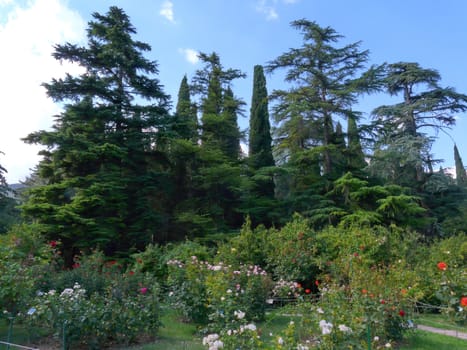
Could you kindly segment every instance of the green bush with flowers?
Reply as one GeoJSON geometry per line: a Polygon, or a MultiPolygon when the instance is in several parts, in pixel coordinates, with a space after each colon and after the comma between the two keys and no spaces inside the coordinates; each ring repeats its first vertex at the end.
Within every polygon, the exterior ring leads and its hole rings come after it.
{"type": "Polygon", "coordinates": [[[19,312],[23,310],[34,295],[35,286],[37,282],[37,276],[48,266],[52,256],[52,248],[44,243],[40,236],[34,228],[34,225],[28,227],[21,225],[12,228],[8,234],[0,235],[0,306],[2,314],[14,317],[19,312]]]}
{"type": "Polygon", "coordinates": [[[90,255],[76,258],[73,270],[57,271],[46,279],[42,277],[37,285],[36,296],[29,304],[29,309],[25,313],[23,321],[30,326],[37,326],[47,329],[58,339],[65,339],[68,346],[79,344],[85,345],[90,349],[98,349],[111,344],[128,344],[134,342],[142,335],[155,336],[160,325],[160,292],[158,282],[150,275],[130,270],[124,271],[122,266],[115,260],[106,260],[101,252],[97,251],[90,255]]]}
{"type": "Polygon", "coordinates": [[[169,268],[168,281],[169,290],[168,300],[172,307],[180,311],[185,319],[202,324],[211,324],[211,328],[222,329],[236,319],[235,312],[240,311],[248,313],[253,320],[261,320],[264,316],[267,296],[270,290],[270,280],[266,272],[256,265],[242,265],[236,266],[226,265],[222,262],[214,263],[199,260],[196,256],[192,256],[190,260],[185,262],[174,259],[167,262],[169,268]]]}
{"type": "Polygon", "coordinates": [[[421,300],[421,309],[430,312],[439,312],[447,315],[452,321],[465,326],[467,323],[467,303],[462,304],[462,300],[467,296],[467,271],[464,266],[467,266],[467,237],[465,233],[460,233],[451,237],[441,240],[433,242],[430,246],[420,249],[419,262],[416,266],[416,272],[421,278],[421,286],[424,292],[423,298],[421,300]]]}
{"type": "Polygon", "coordinates": [[[215,265],[208,265],[206,283],[208,298],[210,329],[218,331],[237,325],[239,320],[246,321],[260,321],[264,319],[266,307],[266,301],[270,292],[271,286],[271,281],[266,271],[256,265],[241,265],[237,266],[225,265],[220,262],[215,265]]]}
{"type": "Polygon", "coordinates": [[[271,229],[267,237],[267,244],[265,248],[267,249],[267,265],[266,269],[273,274],[275,280],[283,279],[294,281],[306,281],[312,279],[319,271],[316,262],[317,247],[316,234],[310,227],[307,220],[296,213],[291,221],[279,230],[271,229]]]}

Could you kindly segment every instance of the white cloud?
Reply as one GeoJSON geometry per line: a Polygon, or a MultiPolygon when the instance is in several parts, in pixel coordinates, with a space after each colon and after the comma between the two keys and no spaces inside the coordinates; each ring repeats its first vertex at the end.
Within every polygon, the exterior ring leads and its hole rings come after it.
{"type": "Polygon", "coordinates": [[[167,0],[163,2],[161,9],[159,13],[161,15],[171,22],[175,24],[173,8],[173,4],[172,2],[167,0]]]}
{"type": "Polygon", "coordinates": [[[275,5],[276,1],[272,1],[272,4],[270,1],[266,0],[260,0],[257,2],[256,9],[257,11],[265,15],[267,20],[274,20],[278,18],[279,17],[277,12],[275,8],[275,5]]]}
{"type": "Polygon", "coordinates": [[[179,52],[182,53],[187,61],[192,64],[196,64],[199,62],[198,51],[189,48],[185,48],[183,49],[179,49],[179,52]]]}
{"type": "Polygon", "coordinates": [[[0,7],[3,6],[5,6],[10,4],[14,1],[12,0],[0,0],[0,7]]]}
{"type": "Polygon", "coordinates": [[[287,5],[298,3],[301,0],[280,0],[282,1],[276,0],[257,0],[256,5],[256,11],[265,15],[267,20],[275,20],[279,18],[279,15],[277,10],[277,6],[282,4],[287,5]]]}
{"type": "Polygon", "coordinates": [[[0,106],[1,125],[0,130],[0,150],[6,154],[1,157],[0,162],[7,170],[6,178],[9,183],[14,183],[25,178],[29,173],[29,169],[34,167],[40,159],[37,154],[39,147],[26,144],[20,139],[35,131],[50,128],[53,122],[53,116],[60,112],[60,107],[47,97],[44,89],[40,84],[62,76],[67,72],[73,74],[79,71],[79,67],[56,61],[51,55],[54,44],[68,42],[77,43],[82,42],[85,36],[85,23],[79,14],[67,8],[62,0],[35,0],[27,3],[26,7],[15,6],[10,9],[5,21],[0,24],[0,46],[2,50],[0,57],[0,75],[2,82],[0,86],[0,95],[2,99],[0,106]]]}

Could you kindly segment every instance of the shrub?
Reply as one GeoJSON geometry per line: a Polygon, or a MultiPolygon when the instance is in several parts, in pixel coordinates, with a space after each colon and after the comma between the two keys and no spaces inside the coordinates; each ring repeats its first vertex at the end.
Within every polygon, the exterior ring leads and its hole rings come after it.
{"type": "Polygon", "coordinates": [[[159,312],[158,285],[148,276],[125,275],[119,279],[115,279],[106,286],[102,291],[90,293],[77,283],[71,287],[61,290],[50,290],[46,292],[40,292],[33,302],[24,320],[31,325],[36,325],[50,329],[55,336],[65,337],[68,347],[77,343],[86,345],[91,349],[99,349],[107,345],[114,343],[128,344],[135,341],[141,334],[149,334],[154,335],[160,325],[159,318],[159,312]],[[137,283],[130,280],[138,279],[137,283]]]}
{"type": "Polygon", "coordinates": [[[0,235],[0,304],[3,312],[13,316],[24,309],[34,294],[34,290],[35,280],[45,266],[47,266],[52,256],[52,248],[41,239],[34,226],[19,225],[12,228],[9,234],[0,235]]]}
{"type": "Polygon", "coordinates": [[[231,265],[226,265],[221,262],[214,264],[205,261],[201,261],[194,255],[190,261],[184,262],[177,260],[168,260],[169,272],[169,301],[173,307],[181,312],[185,319],[204,324],[211,323],[217,329],[222,329],[233,320],[236,319],[235,312],[240,311],[245,312],[250,315],[251,319],[263,319],[265,310],[265,303],[270,286],[266,272],[257,266],[249,265],[242,265],[235,267],[231,265]]]}
{"type": "Polygon", "coordinates": [[[275,280],[282,279],[296,281],[304,281],[313,280],[319,270],[316,264],[317,245],[315,233],[311,230],[306,219],[296,214],[291,222],[286,225],[280,230],[272,230],[268,236],[267,255],[268,269],[273,275],[275,280]]]}

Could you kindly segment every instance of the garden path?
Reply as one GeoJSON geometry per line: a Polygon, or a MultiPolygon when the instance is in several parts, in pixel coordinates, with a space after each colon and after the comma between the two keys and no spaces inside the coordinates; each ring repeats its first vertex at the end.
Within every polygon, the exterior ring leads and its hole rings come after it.
{"type": "Polygon", "coordinates": [[[418,324],[417,329],[434,333],[436,333],[451,336],[466,340],[467,340],[467,333],[458,331],[456,330],[449,330],[432,327],[418,324]]]}

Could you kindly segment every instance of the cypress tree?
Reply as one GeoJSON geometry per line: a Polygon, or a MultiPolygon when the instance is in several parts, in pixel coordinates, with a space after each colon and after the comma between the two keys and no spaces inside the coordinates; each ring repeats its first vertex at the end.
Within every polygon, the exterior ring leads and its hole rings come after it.
{"type": "Polygon", "coordinates": [[[187,139],[191,140],[196,143],[198,139],[198,134],[197,130],[198,126],[196,109],[190,98],[190,89],[186,75],[185,75],[182,80],[179,88],[178,97],[175,114],[175,122],[174,129],[182,139],[187,139]]]}
{"type": "Polygon", "coordinates": [[[467,176],[464,165],[463,164],[462,159],[460,155],[458,150],[457,145],[454,145],[454,156],[456,171],[456,181],[459,186],[465,186],[467,183],[467,176]]]}
{"type": "Polygon", "coordinates": [[[354,115],[349,115],[348,120],[347,131],[348,147],[347,156],[348,170],[352,172],[361,172],[367,165],[360,141],[360,137],[357,124],[356,119],[354,115]]]}
{"type": "Polygon", "coordinates": [[[270,126],[268,104],[268,96],[265,76],[261,65],[254,66],[253,86],[252,99],[250,113],[250,118],[249,127],[250,131],[249,136],[249,152],[250,166],[254,169],[258,169],[262,167],[274,166],[274,161],[272,151],[272,140],[270,126]]]}
{"type": "Polygon", "coordinates": [[[225,129],[225,134],[222,141],[222,149],[224,153],[227,157],[233,161],[238,161],[241,151],[240,146],[240,131],[238,126],[237,117],[237,113],[239,109],[239,102],[235,98],[232,90],[229,86],[224,92],[223,101],[223,117],[225,129]]]}

